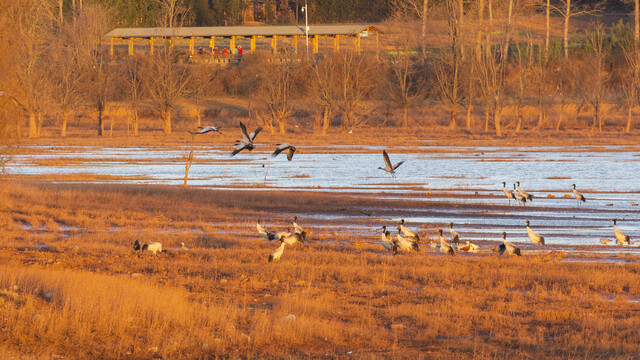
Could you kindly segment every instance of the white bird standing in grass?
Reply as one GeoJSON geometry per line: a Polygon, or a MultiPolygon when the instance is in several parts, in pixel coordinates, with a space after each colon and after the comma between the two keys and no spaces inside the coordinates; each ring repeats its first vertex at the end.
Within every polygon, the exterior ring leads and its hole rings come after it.
{"type": "Polygon", "coordinates": [[[402,232],[403,235],[407,237],[412,237],[419,241],[420,239],[418,234],[412,230],[404,226],[405,222],[405,220],[403,219],[401,219],[401,223],[399,227],[397,229],[402,232]]]}
{"type": "Polygon", "coordinates": [[[383,168],[381,167],[377,168],[385,171],[391,173],[394,178],[396,177],[395,172],[395,171],[398,167],[404,163],[404,161],[401,161],[394,165],[392,165],[386,150],[383,150],[383,159],[385,163],[385,167],[383,168]]]}
{"type": "Polygon", "coordinates": [[[195,135],[198,134],[204,134],[210,132],[215,132],[221,134],[220,129],[220,127],[216,126],[206,126],[204,127],[200,126],[198,127],[199,131],[193,132],[189,131],[190,133],[195,135]]]}
{"type": "Polygon", "coordinates": [[[268,240],[275,240],[279,238],[276,235],[276,234],[269,232],[261,226],[260,221],[260,219],[258,219],[256,227],[260,235],[268,240]]]}
{"type": "Polygon", "coordinates": [[[186,246],[184,242],[181,242],[181,250],[186,251],[188,251],[191,250],[187,247],[186,246]]]}
{"type": "Polygon", "coordinates": [[[297,149],[293,146],[286,143],[281,143],[283,144],[279,144],[275,151],[273,152],[271,156],[272,158],[277,156],[283,151],[288,149],[287,158],[288,161],[291,161],[296,150],[297,149]]]}
{"type": "Polygon", "coordinates": [[[394,242],[393,240],[390,232],[386,230],[386,226],[382,226],[382,232],[381,241],[384,248],[388,251],[393,253],[394,255],[397,254],[398,248],[398,247],[394,242]]]}
{"type": "Polygon", "coordinates": [[[295,233],[303,233],[305,231],[302,227],[297,224],[297,220],[298,218],[299,217],[295,216],[293,218],[293,225],[295,233]]]}
{"type": "Polygon", "coordinates": [[[531,221],[527,220],[525,222],[528,236],[533,243],[536,244],[541,245],[545,245],[545,241],[544,237],[541,236],[530,228],[530,222],[531,221]]]}
{"type": "Polygon", "coordinates": [[[453,229],[453,223],[451,222],[448,224],[450,228],[451,238],[452,242],[456,245],[457,248],[459,245],[459,240],[460,242],[459,234],[454,230],[453,229]]]}
{"type": "Polygon", "coordinates": [[[578,205],[580,205],[580,202],[586,202],[586,198],[578,191],[576,189],[576,185],[574,184],[572,184],[573,188],[573,192],[574,196],[578,202],[578,205]]]}
{"type": "Polygon", "coordinates": [[[526,202],[527,200],[522,194],[517,191],[516,190],[516,186],[514,183],[514,188],[513,195],[515,198],[520,204],[521,202],[523,206],[526,206],[526,202]]]}
{"type": "Polygon", "coordinates": [[[144,244],[141,249],[142,252],[147,251],[145,250],[152,252],[155,256],[157,252],[166,252],[167,251],[162,249],[162,244],[158,242],[150,242],[152,243],[144,244]]]}
{"type": "Polygon", "coordinates": [[[510,204],[510,200],[513,199],[514,199],[514,195],[511,191],[506,189],[506,182],[502,182],[503,186],[503,188],[502,188],[505,195],[508,199],[509,201],[509,206],[510,204]]]}
{"type": "Polygon", "coordinates": [[[517,191],[526,199],[530,201],[534,200],[533,199],[533,196],[529,194],[520,188],[520,182],[518,181],[516,182],[517,186],[517,191]]]}
{"type": "Polygon", "coordinates": [[[625,245],[630,245],[630,239],[628,235],[626,235],[618,229],[616,221],[618,220],[614,219],[610,219],[613,221],[614,225],[614,232],[616,240],[616,244],[625,245]]]}
{"type": "Polygon", "coordinates": [[[284,242],[282,242],[280,246],[271,253],[268,259],[269,262],[272,262],[274,260],[279,260],[283,253],[286,243],[284,242]]]}
{"type": "Polygon", "coordinates": [[[445,253],[451,255],[455,255],[455,253],[453,247],[446,242],[443,236],[443,232],[442,229],[438,229],[439,233],[440,248],[440,252],[445,253]]]}
{"type": "Polygon", "coordinates": [[[304,243],[306,233],[303,231],[304,232],[291,234],[287,236],[283,235],[280,237],[280,241],[287,244],[288,245],[292,245],[298,242],[304,243]]]}
{"type": "Polygon", "coordinates": [[[417,251],[415,252],[419,251],[419,247],[417,241],[417,239],[413,237],[407,236],[406,237],[401,235],[400,230],[397,235],[397,239],[396,243],[399,249],[406,252],[417,251]]]}
{"type": "Polygon", "coordinates": [[[468,239],[466,242],[466,245],[460,248],[461,251],[468,252],[473,252],[478,251],[480,250],[480,246],[470,243],[470,241],[468,239]]]}
{"type": "Polygon", "coordinates": [[[515,246],[511,243],[506,240],[506,236],[507,236],[506,232],[500,233],[503,237],[503,244],[502,244],[498,247],[500,256],[502,256],[505,252],[510,255],[514,255],[521,256],[521,252],[519,248],[515,246]]]}

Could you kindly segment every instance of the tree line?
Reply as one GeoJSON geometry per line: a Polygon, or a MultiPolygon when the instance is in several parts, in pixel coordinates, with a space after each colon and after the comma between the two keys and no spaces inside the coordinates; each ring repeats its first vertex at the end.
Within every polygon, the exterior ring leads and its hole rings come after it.
{"type": "MultiPolygon", "coordinates": [[[[640,52],[638,48],[638,21],[618,21],[606,26],[596,18],[582,33],[566,30],[558,36],[550,36],[549,25],[544,24],[534,31],[523,19],[527,15],[525,3],[509,0],[505,2],[448,0],[432,4],[425,0],[394,0],[389,3],[391,15],[384,24],[386,40],[380,50],[358,53],[344,49],[297,61],[283,61],[269,54],[246,55],[240,65],[224,67],[193,61],[180,49],[162,40],[153,55],[141,54],[129,57],[110,57],[103,36],[120,19],[115,8],[98,1],[77,1],[70,13],[56,1],[24,0],[19,2],[0,0],[1,16],[0,50],[5,56],[0,57],[0,133],[6,138],[13,134],[39,137],[43,124],[56,127],[60,136],[66,136],[71,118],[80,111],[88,115],[83,121],[95,122],[98,135],[106,135],[105,110],[109,103],[123,104],[126,109],[127,130],[138,135],[140,112],[150,110],[159,118],[158,128],[171,134],[175,109],[187,103],[196,108],[193,127],[200,125],[210,97],[230,97],[248,99],[246,114],[272,132],[288,132],[295,117],[313,118],[313,131],[325,134],[332,126],[347,130],[365,126],[434,127],[439,116],[425,116],[429,111],[446,112],[448,127],[491,132],[503,137],[507,116],[509,129],[518,132],[525,128],[560,130],[585,113],[592,119],[589,125],[594,131],[603,131],[611,109],[627,112],[623,131],[631,132],[640,97],[640,52]]],[[[154,15],[158,23],[175,26],[183,24],[191,9],[188,2],[177,0],[155,0],[163,8],[154,15]]],[[[569,0],[563,6],[548,1],[538,4],[542,13],[556,13],[570,28],[574,14],[598,13],[600,4],[579,5],[569,0]]]]}

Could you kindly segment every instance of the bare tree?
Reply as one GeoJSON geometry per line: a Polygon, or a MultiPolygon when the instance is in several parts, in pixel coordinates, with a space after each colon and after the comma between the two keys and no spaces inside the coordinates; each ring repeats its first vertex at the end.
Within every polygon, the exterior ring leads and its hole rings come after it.
{"type": "Polygon", "coordinates": [[[480,87],[484,98],[485,114],[485,131],[488,127],[489,114],[493,118],[493,122],[495,127],[496,136],[502,137],[501,117],[504,107],[506,99],[505,92],[505,69],[504,62],[496,60],[496,55],[488,57],[484,57],[477,67],[480,80],[480,87]]]}
{"type": "Polygon", "coordinates": [[[583,4],[581,0],[562,0],[558,0],[558,6],[549,3],[549,7],[560,15],[564,19],[563,32],[563,40],[564,56],[568,60],[569,24],[571,17],[587,14],[590,14],[598,12],[602,9],[602,2],[595,3],[594,5],[588,6],[583,4]]]}
{"type": "Polygon", "coordinates": [[[629,133],[632,127],[633,109],[637,107],[640,103],[640,51],[636,44],[635,39],[633,44],[628,43],[623,45],[623,53],[627,67],[623,74],[623,78],[621,80],[621,85],[624,96],[624,100],[628,111],[627,123],[624,132],[629,133]]]}
{"type": "Polygon", "coordinates": [[[583,67],[583,86],[580,87],[582,96],[586,103],[590,104],[594,111],[593,129],[597,128],[601,132],[604,119],[604,115],[602,107],[607,95],[607,82],[610,78],[610,74],[605,68],[605,63],[609,55],[610,50],[610,46],[605,43],[605,30],[602,24],[596,23],[593,30],[587,34],[587,38],[590,49],[593,55],[586,60],[587,65],[583,67]]]}
{"type": "Polygon", "coordinates": [[[148,65],[146,57],[132,56],[125,59],[125,77],[124,81],[127,87],[127,94],[130,117],[127,128],[127,136],[129,133],[131,127],[135,136],[139,135],[139,120],[138,113],[144,92],[144,74],[148,65]]]}
{"type": "Polygon", "coordinates": [[[180,27],[187,25],[191,22],[191,12],[190,7],[185,4],[184,0],[156,0],[159,10],[156,22],[158,27],[180,27]]]}
{"type": "Polygon", "coordinates": [[[53,9],[49,2],[33,0],[26,0],[11,4],[3,10],[7,12],[7,18],[11,19],[11,25],[15,30],[12,35],[14,37],[13,46],[5,55],[11,57],[12,69],[16,80],[14,96],[25,106],[29,119],[29,137],[38,137],[40,127],[42,123],[42,113],[46,107],[46,103],[49,99],[48,84],[45,67],[43,64],[48,48],[53,21],[53,9]]]}
{"type": "Polygon", "coordinates": [[[184,182],[183,186],[187,188],[188,177],[189,171],[191,167],[194,160],[194,155],[193,134],[192,136],[192,140],[190,144],[189,150],[187,153],[187,149],[183,147],[182,152],[182,157],[185,162],[185,167],[184,182]]]}
{"type": "Polygon", "coordinates": [[[86,84],[86,93],[92,100],[97,110],[98,118],[98,136],[104,135],[104,128],[103,115],[108,91],[112,78],[110,70],[107,63],[107,52],[106,45],[102,43],[102,38],[111,28],[111,14],[108,8],[97,4],[91,4],[82,7],[75,18],[73,24],[74,29],[72,42],[79,60],[80,71],[89,79],[86,84]]]}
{"type": "Polygon", "coordinates": [[[214,81],[217,75],[216,67],[206,64],[197,64],[189,66],[190,77],[187,86],[187,92],[192,97],[196,110],[196,118],[198,127],[202,125],[202,121],[201,121],[204,104],[203,103],[203,98],[208,88],[214,81]]]}
{"type": "Polygon", "coordinates": [[[278,123],[280,133],[285,135],[286,129],[286,120],[291,114],[293,110],[292,91],[295,79],[294,68],[289,64],[284,63],[282,64],[274,65],[270,74],[267,78],[265,86],[265,101],[269,116],[278,123]]]}
{"type": "Polygon", "coordinates": [[[439,62],[436,66],[435,77],[435,87],[437,92],[445,107],[450,112],[450,127],[454,129],[457,125],[457,111],[462,99],[462,92],[460,88],[460,69],[462,61],[461,50],[461,23],[459,7],[457,0],[445,0],[446,16],[450,51],[443,52],[439,62]]]}
{"type": "Polygon", "coordinates": [[[391,0],[391,5],[394,10],[404,18],[411,16],[414,16],[420,20],[421,24],[421,28],[419,45],[421,50],[423,64],[427,57],[426,45],[427,23],[429,6],[429,0],[391,0]]]}
{"type": "Polygon", "coordinates": [[[415,99],[416,95],[415,81],[415,77],[417,70],[410,55],[410,47],[407,41],[401,46],[397,46],[394,52],[390,57],[387,63],[389,78],[387,82],[386,92],[392,102],[402,109],[402,123],[404,128],[408,128],[408,108],[415,99]]]}
{"type": "Polygon", "coordinates": [[[352,129],[363,124],[362,119],[357,115],[366,97],[374,88],[374,84],[372,80],[373,70],[372,61],[365,55],[357,54],[351,51],[346,51],[341,54],[337,68],[336,84],[336,104],[343,117],[343,127],[346,129],[352,129]]]}
{"type": "Polygon", "coordinates": [[[313,75],[313,87],[315,91],[315,100],[322,107],[321,116],[321,134],[325,135],[331,123],[331,116],[335,103],[336,95],[335,93],[336,89],[335,82],[336,82],[338,58],[334,56],[321,61],[314,59],[311,64],[311,67],[313,75]]]}
{"type": "Polygon", "coordinates": [[[533,65],[533,46],[530,37],[525,52],[518,43],[517,49],[517,73],[518,77],[517,79],[516,112],[517,122],[515,132],[519,132],[522,126],[523,118],[524,99],[526,94],[526,90],[529,84],[529,79],[533,65]]]}
{"type": "Polygon", "coordinates": [[[154,110],[160,117],[163,123],[163,130],[166,135],[172,133],[172,112],[174,108],[185,93],[187,84],[189,77],[185,68],[181,63],[178,55],[171,46],[165,46],[162,51],[157,51],[153,57],[150,57],[149,67],[144,82],[145,89],[146,88],[154,110]]]}

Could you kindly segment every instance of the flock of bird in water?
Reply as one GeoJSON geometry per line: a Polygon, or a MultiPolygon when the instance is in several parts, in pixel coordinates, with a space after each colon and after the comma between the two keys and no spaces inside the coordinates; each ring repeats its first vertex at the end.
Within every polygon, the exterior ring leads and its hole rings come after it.
{"type": "MultiPolygon", "coordinates": [[[[398,234],[394,238],[386,225],[382,226],[381,245],[390,253],[395,255],[399,252],[419,252],[420,235],[406,226],[403,218],[397,228],[398,234]]],[[[297,243],[304,243],[309,232],[297,224],[298,216],[293,216],[293,227],[281,232],[271,232],[266,230],[258,219],[256,227],[260,236],[270,241],[280,241],[280,246],[271,253],[268,259],[269,262],[280,259],[283,254],[286,245],[292,246],[297,243]]],[[[452,256],[458,251],[463,252],[479,252],[481,247],[466,240],[466,244],[461,244],[460,235],[453,229],[453,223],[449,223],[450,238],[451,244],[444,238],[442,229],[438,229],[438,241],[429,243],[431,248],[452,256]]],[[[257,135],[264,128],[260,126],[251,133],[247,133],[246,126],[240,121],[241,140],[236,140],[231,157],[244,150],[252,151],[254,147],[254,141],[257,135]]],[[[527,201],[533,201],[533,196],[520,187],[520,182],[516,181],[512,190],[506,188],[506,182],[502,182],[502,189],[510,204],[512,199],[525,207],[527,201]]],[[[493,249],[501,256],[505,253],[509,255],[521,256],[521,249],[507,240],[507,232],[501,232],[502,244],[493,249]]],[[[159,241],[141,245],[137,239],[133,244],[133,249],[139,255],[146,250],[154,254],[166,252],[159,241]]],[[[377,168],[389,173],[395,178],[395,170],[404,163],[404,160],[392,165],[388,153],[383,149],[383,159],[385,166],[377,168]]],[[[631,245],[630,237],[618,229],[616,219],[611,219],[616,240],[616,245],[631,245]]],[[[526,220],[525,222],[528,236],[532,243],[539,246],[545,246],[545,238],[530,228],[530,220],[526,220]]],[[[271,156],[275,157],[287,149],[287,160],[291,161],[296,150],[295,146],[283,143],[278,145],[276,149],[271,156]]],[[[212,126],[199,127],[197,132],[191,132],[195,135],[211,132],[221,133],[220,127],[212,126]]],[[[576,185],[572,183],[572,191],[578,204],[586,202],[585,196],[576,189],[576,185]]],[[[601,244],[607,245],[612,240],[606,239],[600,239],[601,244]]],[[[181,250],[188,250],[183,242],[181,250]]]]}

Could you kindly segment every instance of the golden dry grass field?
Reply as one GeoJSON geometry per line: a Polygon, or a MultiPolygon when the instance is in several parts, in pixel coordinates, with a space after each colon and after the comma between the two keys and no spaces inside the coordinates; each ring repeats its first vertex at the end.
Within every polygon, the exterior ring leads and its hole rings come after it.
{"type": "MultiPolygon", "coordinates": [[[[379,243],[379,223],[371,222],[371,235],[350,234],[347,217],[363,209],[381,206],[381,200],[348,194],[274,191],[230,191],[144,185],[65,184],[15,177],[3,181],[0,221],[0,359],[117,359],[312,358],[536,359],[634,359],[640,355],[640,259],[630,255],[620,262],[570,261],[541,252],[525,252],[521,258],[501,257],[489,250],[498,241],[482,243],[486,250],[478,254],[440,255],[423,242],[420,253],[390,256],[379,243]],[[284,230],[298,212],[334,215],[325,222],[298,220],[311,231],[307,242],[287,247],[280,261],[268,263],[267,258],[277,245],[258,236],[254,223],[259,217],[270,230],[284,230]],[[136,238],[144,243],[158,241],[168,250],[168,254],[135,256],[130,245],[136,238]],[[180,249],[183,241],[189,250],[180,249]]],[[[396,200],[391,206],[415,208],[426,204],[408,200],[396,200]]]]}

